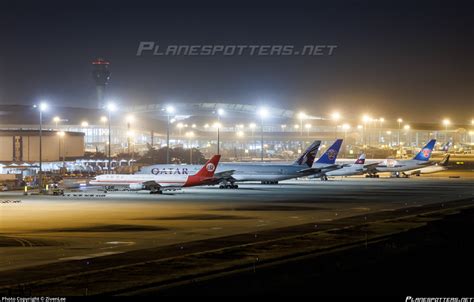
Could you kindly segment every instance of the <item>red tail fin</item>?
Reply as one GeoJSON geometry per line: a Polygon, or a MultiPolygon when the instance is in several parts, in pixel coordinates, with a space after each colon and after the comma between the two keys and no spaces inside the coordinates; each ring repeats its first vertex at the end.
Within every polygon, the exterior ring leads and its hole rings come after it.
{"type": "Polygon", "coordinates": [[[220,155],[214,155],[211,159],[206,162],[206,163],[196,174],[188,176],[188,178],[185,184],[184,185],[185,187],[209,184],[213,177],[218,164],[221,157],[220,155]]]}
{"type": "Polygon", "coordinates": [[[209,159],[206,163],[195,175],[201,177],[213,177],[214,175],[214,173],[217,168],[221,155],[215,155],[210,159],[209,159]]]}

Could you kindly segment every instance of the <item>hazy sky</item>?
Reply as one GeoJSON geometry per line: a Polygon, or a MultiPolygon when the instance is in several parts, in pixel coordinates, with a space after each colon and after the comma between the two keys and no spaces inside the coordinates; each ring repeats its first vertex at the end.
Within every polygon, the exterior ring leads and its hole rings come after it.
{"type": "Polygon", "coordinates": [[[258,4],[238,1],[239,5],[225,5],[221,2],[193,2],[172,6],[171,2],[154,1],[155,6],[137,0],[123,5],[117,1],[68,7],[60,3],[36,1],[31,4],[2,5],[0,12],[0,104],[30,104],[41,98],[47,98],[52,103],[76,106],[94,106],[96,102],[90,62],[99,55],[111,61],[112,76],[108,94],[123,103],[144,103],[218,101],[241,103],[265,102],[270,105],[303,110],[316,114],[324,114],[335,108],[347,114],[368,112],[390,118],[402,115],[408,119],[424,121],[437,120],[445,116],[464,122],[474,118],[474,61],[474,15],[467,4],[452,1],[402,2],[391,4],[362,1],[316,1],[306,2],[286,1],[286,5],[267,2],[258,4]],[[332,56],[192,56],[135,56],[140,41],[154,41],[165,46],[171,44],[259,44],[290,44],[296,47],[314,44],[339,45],[332,56]]]}

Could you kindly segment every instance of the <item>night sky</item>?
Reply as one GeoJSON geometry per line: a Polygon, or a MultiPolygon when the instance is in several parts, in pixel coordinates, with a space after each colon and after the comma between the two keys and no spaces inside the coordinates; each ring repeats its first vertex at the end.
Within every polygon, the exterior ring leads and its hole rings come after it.
{"type": "Polygon", "coordinates": [[[118,1],[69,7],[59,3],[36,1],[36,4],[2,4],[0,11],[0,104],[33,104],[43,97],[53,104],[83,107],[96,105],[90,62],[97,56],[103,56],[112,62],[112,76],[108,95],[123,104],[217,101],[240,103],[260,103],[292,109],[303,109],[313,114],[326,114],[335,108],[346,115],[367,113],[388,118],[402,117],[413,121],[436,122],[446,116],[459,123],[468,123],[474,116],[474,12],[467,4],[452,1],[402,2],[392,3],[338,1],[286,2],[286,5],[269,2],[254,3],[238,1],[239,5],[224,5],[224,1],[174,5],[169,1],[155,1],[155,5],[134,1],[122,6],[118,1]],[[147,55],[139,58],[135,55],[140,41],[154,41],[163,44],[292,44],[298,46],[309,44],[338,44],[333,56],[297,57],[266,56],[162,57],[147,55]]]}

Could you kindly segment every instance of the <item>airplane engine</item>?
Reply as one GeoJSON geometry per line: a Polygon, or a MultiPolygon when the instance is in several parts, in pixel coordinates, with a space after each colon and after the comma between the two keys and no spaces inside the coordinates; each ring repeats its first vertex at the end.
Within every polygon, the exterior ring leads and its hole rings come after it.
{"type": "Polygon", "coordinates": [[[129,187],[130,190],[142,190],[146,188],[141,184],[130,184],[129,187]]]}

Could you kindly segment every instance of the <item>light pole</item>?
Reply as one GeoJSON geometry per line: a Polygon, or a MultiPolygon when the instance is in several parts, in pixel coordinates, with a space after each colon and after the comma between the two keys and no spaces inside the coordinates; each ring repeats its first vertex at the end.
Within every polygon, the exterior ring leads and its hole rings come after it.
{"type": "Polygon", "coordinates": [[[220,108],[217,111],[217,116],[218,120],[217,125],[217,153],[219,156],[220,152],[220,128],[221,126],[220,121],[220,117],[224,115],[225,113],[224,109],[220,108]]]}
{"type": "Polygon", "coordinates": [[[364,115],[362,119],[364,126],[363,132],[365,133],[363,134],[364,140],[364,144],[366,145],[370,145],[370,132],[368,135],[369,139],[367,141],[367,123],[371,121],[373,119],[370,116],[366,115],[364,115]]]}
{"type": "Polygon", "coordinates": [[[64,131],[60,131],[56,133],[58,134],[60,141],[59,148],[60,152],[59,156],[60,158],[62,157],[63,164],[63,169],[65,166],[65,133],[64,131]],[[62,142],[63,147],[62,149],[62,153],[61,151],[61,140],[62,142]],[[61,157],[61,153],[63,154],[62,155],[61,157]]]}
{"type": "Polygon", "coordinates": [[[448,126],[450,125],[450,121],[449,119],[445,119],[443,120],[443,124],[445,127],[445,138],[447,144],[448,141],[448,126]]]}
{"type": "Polygon", "coordinates": [[[337,138],[337,124],[341,117],[340,113],[338,112],[333,112],[331,115],[331,119],[334,121],[335,125],[335,129],[334,134],[336,140],[337,138]]]}
{"type": "Polygon", "coordinates": [[[192,164],[192,153],[193,149],[191,145],[191,140],[194,136],[194,132],[193,131],[189,131],[188,133],[187,131],[185,135],[188,137],[188,147],[190,151],[190,164],[192,164]]]}
{"type": "Polygon", "coordinates": [[[346,141],[347,136],[347,132],[350,128],[351,126],[349,124],[345,123],[342,126],[342,128],[344,132],[344,140],[345,148],[343,149],[344,151],[344,156],[346,156],[347,146],[347,139],[346,141]]]}
{"type": "Polygon", "coordinates": [[[379,134],[378,142],[380,145],[382,134],[382,132],[383,124],[385,120],[382,116],[381,118],[379,118],[380,125],[379,134]]]}
{"type": "Polygon", "coordinates": [[[268,115],[268,109],[264,107],[263,107],[259,109],[258,113],[260,117],[261,121],[261,160],[263,163],[264,153],[264,120],[268,115]]]}
{"type": "Polygon", "coordinates": [[[39,128],[39,184],[40,192],[44,191],[43,190],[43,178],[42,180],[43,175],[42,170],[42,136],[43,116],[43,111],[47,110],[48,106],[46,102],[41,102],[39,106],[39,117],[40,121],[39,128]]]}
{"type": "Polygon", "coordinates": [[[108,171],[109,175],[111,171],[111,116],[113,111],[114,113],[117,109],[115,103],[109,102],[106,107],[108,114],[108,171]]]}
{"type": "Polygon", "coordinates": [[[303,144],[304,146],[303,139],[303,120],[306,119],[307,115],[303,112],[299,112],[298,115],[298,117],[300,121],[300,125],[299,125],[301,141],[300,142],[300,149],[303,150],[303,144]]]}
{"type": "Polygon", "coordinates": [[[404,129],[406,132],[406,145],[410,145],[409,146],[411,145],[411,141],[409,139],[409,135],[410,125],[406,124],[408,125],[404,125],[404,129]]]}
{"type": "Polygon", "coordinates": [[[175,112],[175,111],[174,107],[169,105],[169,106],[166,107],[167,119],[167,129],[166,148],[166,164],[169,164],[169,160],[170,156],[169,152],[170,146],[170,115],[175,112]]]}
{"type": "Polygon", "coordinates": [[[128,115],[126,116],[127,130],[127,152],[130,157],[131,151],[131,138],[133,134],[133,133],[131,130],[131,123],[135,121],[135,117],[132,115],[128,115]]]}
{"type": "Polygon", "coordinates": [[[250,123],[249,126],[250,130],[251,128],[252,136],[252,141],[251,145],[253,145],[255,151],[256,149],[256,143],[254,134],[256,126],[256,124],[254,123],[250,123]]]}
{"type": "Polygon", "coordinates": [[[58,128],[58,124],[61,120],[59,116],[55,116],[53,119],[53,121],[55,124],[56,129],[58,128]]]}
{"type": "Polygon", "coordinates": [[[398,140],[397,138],[398,142],[398,145],[400,145],[400,138],[401,124],[403,121],[403,119],[402,118],[398,118],[397,120],[398,124],[398,136],[397,134],[398,140]]]}
{"type": "MultiPolygon", "coordinates": [[[[101,141],[105,141],[105,131],[106,124],[108,120],[109,119],[105,116],[101,116],[100,118],[100,122],[101,122],[103,126],[101,132],[102,134],[100,139],[101,141]]],[[[106,154],[107,150],[106,152],[106,147],[104,147],[104,154],[106,154]]],[[[103,143],[106,144],[105,142],[103,143]]]]}
{"type": "Polygon", "coordinates": [[[309,139],[309,133],[311,128],[311,124],[307,123],[306,125],[305,123],[305,128],[307,132],[307,136],[309,139]]]}

